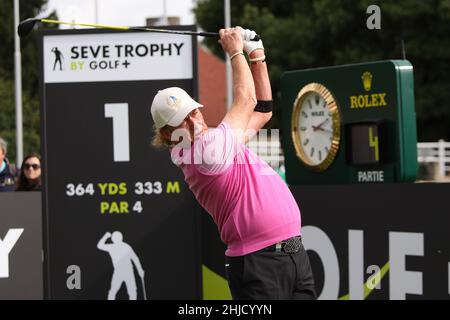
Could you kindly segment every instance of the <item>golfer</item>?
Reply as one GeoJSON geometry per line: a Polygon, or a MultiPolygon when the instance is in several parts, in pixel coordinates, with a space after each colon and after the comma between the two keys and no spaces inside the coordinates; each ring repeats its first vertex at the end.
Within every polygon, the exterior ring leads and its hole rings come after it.
{"type": "Polygon", "coordinates": [[[219,42],[231,61],[233,76],[233,100],[231,108],[217,128],[208,130],[201,112],[202,105],[193,100],[185,91],[179,88],[169,88],[159,91],[154,98],[151,108],[155,129],[153,145],[158,146],[165,145],[170,147],[172,160],[183,172],[187,183],[198,201],[212,217],[219,229],[222,241],[227,245],[226,256],[226,274],[233,299],[316,299],[314,281],[308,257],[301,240],[300,210],[288,187],[275,171],[245,146],[246,142],[271,119],[272,111],[272,95],[267,69],[265,53],[262,41],[248,41],[257,33],[237,27],[221,29],[219,42]],[[249,62],[245,59],[244,50],[248,56],[249,62]]]}
{"type": "MultiPolygon", "coordinates": [[[[137,300],[137,289],[133,266],[133,262],[137,269],[140,277],[144,278],[145,273],[138,257],[130,245],[124,242],[122,233],[119,231],[114,231],[112,234],[108,232],[100,239],[97,245],[98,249],[109,253],[113,264],[114,270],[111,282],[111,287],[108,294],[108,300],[115,300],[117,293],[121,287],[122,283],[125,282],[130,301],[131,300],[137,300]],[[113,243],[105,243],[110,237],[112,242],[113,243]]],[[[145,284],[142,279],[143,285],[145,284]]]]}
{"type": "Polygon", "coordinates": [[[55,69],[57,64],[59,63],[60,69],[61,72],[62,70],[62,62],[61,58],[65,58],[64,57],[61,51],[56,47],[55,47],[51,50],[55,55],[55,60],[53,68],[54,71],[55,69]]]}

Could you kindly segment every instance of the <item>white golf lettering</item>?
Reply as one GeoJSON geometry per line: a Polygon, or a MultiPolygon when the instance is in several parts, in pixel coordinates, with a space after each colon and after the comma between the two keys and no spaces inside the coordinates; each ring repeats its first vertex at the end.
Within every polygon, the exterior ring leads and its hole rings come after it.
{"type": "Polygon", "coordinates": [[[16,243],[25,229],[22,228],[13,229],[9,229],[5,236],[3,240],[0,237],[0,278],[9,278],[9,254],[16,243]]]}
{"type": "Polygon", "coordinates": [[[363,230],[349,230],[348,233],[349,266],[349,295],[351,300],[364,300],[364,259],[363,236],[363,230]]]}
{"type": "Polygon", "coordinates": [[[406,293],[422,295],[423,284],[422,272],[416,271],[406,271],[405,264],[405,255],[424,256],[424,237],[423,233],[391,232],[389,232],[389,243],[390,265],[390,283],[389,287],[390,293],[390,299],[399,300],[404,300],[406,296],[406,293]]]}
{"type": "Polygon", "coordinates": [[[340,276],[338,259],[336,252],[332,243],[328,236],[320,229],[314,226],[306,226],[302,228],[302,236],[304,243],[305,250],[314,250],[319,256],[321,258],[324,270],[324,283],[322,291],[318,299],[329,300],[338,299],[340,282],[339,281],[340,276]]]}
{"type": "MultiPolygon", "coordinates": [[[[408,255],[417,256],[424,256],[424,233],[389,232],[389,298],[395,300],[405,299],[407,294],[412,294],[423,295],[423,279],[422,272],[418,271],[406,271],[405,257],[408,255]]],[[[319,255],[324,269],[323,289],[318,298],[330,300],[339,298],[340,277],[338,257],[334,247],[329,237],[320,228],[313,226],[306,226],[302,228],[302,234],[304,245],[306,250],[313,250],[319,255]]],[[[349,291],[348,298],[353,300],[358,299],[365,299],[364,294],[364,289],[366,285],[369,290],[377,289],[381,289],[382,270],[379,266],[375,265],[368,266],[367,273],[371,275],[364,284],[364,232],[361,230],[348,230],[348,263],[349,291]]],[[[449,264],[449,291],[450,293],[450,262],[449,264]]]]}

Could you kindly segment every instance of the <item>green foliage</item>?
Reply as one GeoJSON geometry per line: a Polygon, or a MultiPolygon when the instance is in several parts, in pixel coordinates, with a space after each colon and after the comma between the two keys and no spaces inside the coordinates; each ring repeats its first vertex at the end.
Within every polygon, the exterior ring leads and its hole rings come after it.
{"type": "MultiPolygon", "coordinates": [[[[0,136],[4,138],[9,143],[8,152],[8,158],[14,163],[16,159],[15,110],[14,63],[14,36],[16,31],[14,27],[13,1],[1,1],[0,4],[0,39],[2,39],[2,44],[0,47],[0,136]]],[[[22,75],[22,80],[23,92],[22,96],[23,104],[23,123],[24,155],[33,152],[39,152],[40,148],[40,125],[39,94],[39,80],[38,76],[39,70],[38,37],[38,33],[33,32],[21,41],[22,75]]],[[[26,1],[20,1],[20,20],[36,16],[40,13],[45,11],[48,0],[28,0],[26,1]]],[[[54,12],[49,16],[52,18],[57,18],[54,12]]]]}
{"type": "MultiPolygon", "coordinates": [[[[16,138],[15,131],[16,127],[15,118],[15,102],[14,81],[0,77],[0,137],[4,138],[8,143],[8,152],[7,156],[11,162],[15,162],[16,158],[16,138]]],[[[33,99],[24,91],[23,98],[23,128],[24,150],[24,155],[31,153],[39,153],[40,149],[40,128],[39,105],[39,99],[33,99]]]]}
{"type": "MultiPolygon", "coordinates": [[[[306,0],[298,1],[278,0],[248,1],[231,1],[231,24],[256,30],[263,38],[276,105],[272,127],[279,127],[279,78],[284,71],[372,61],[402,58],[402,39],[405,44],[407,59],[414,65],[416,106],[418,125],[419,141],[433,141],[442,138],[450,141],[450,109],[446,104],[450,97],[450,63],[450,37],[450,2],[446,0],[425,1],[415,0],[396,1],[392,0],[379,1],[365,0],[360,1],[348,0],[306,0]],[[368,5],[377,4],[381,9],[381,30],[368,30],[365,23],[370,15],[366,13],[368,5]]],[[[194,11],[199,25],[204,30],[218,30],[223,26],[224,16],[223,1],[215,0],[199,0],[194,11]]],[[[223,57],[223,53],[215,39],[206,39],[205,44],[217,55],[223,57]]]]}
{"type": "Polygon", "coordinates": [[[14,121],[15,117],[14,110],[14,86],[13,81],[0,78],[0,136],[8,142],[8,152],[7,157],[11,159],[12,162],[16,159],[11,156],[15,156],[15,136],[14,127],[15,123],[14,121]]]}

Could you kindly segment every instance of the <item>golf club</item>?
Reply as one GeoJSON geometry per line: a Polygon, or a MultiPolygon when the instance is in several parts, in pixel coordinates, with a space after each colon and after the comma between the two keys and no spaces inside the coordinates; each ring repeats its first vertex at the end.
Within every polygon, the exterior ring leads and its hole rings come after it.
{"type": "MultiPolygon", "coordinates": [[[[18,26],[18,33],[20,37],[24,37],[30,33],[37,22],[43,23],[56,24],[60,24],[76,26],[81,26],[99,28],[117,30],[142,31],[173,34],[190,35],[194,35],[208,37],[219,37],[219,34],[216,32],[202,32],[179,30],[171,30],[142,27],[111,26],[106,25],[68,22],[47,19],[29,18],[22,21],[18,26]]],[[[260,37],[257,34],[251,41],[259,41],[260,37]]]]}

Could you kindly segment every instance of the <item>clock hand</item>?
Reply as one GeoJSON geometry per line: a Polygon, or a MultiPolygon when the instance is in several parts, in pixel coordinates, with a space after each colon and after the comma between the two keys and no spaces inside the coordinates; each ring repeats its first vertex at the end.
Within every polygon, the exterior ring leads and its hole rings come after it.
{"type": "Polygon", "coordinates": [[[318,125],[319,128],[323,126],[322,125],[326,123],[326,122],[330,119],[328,118],[326,119],[321,123],[318,125]]]}
{"type": "Polygon", "coordinates": [[[328,129],[325,129],[319,126],[316,126],[312,125],[313,129],[314,132],[318,130],[326,132],[333,133],[333,131],[328,129]]]}
{"type": "Polygon", "coordinates": [[[321,123],[317,126],[312,125],[313,129],[313,131],[315,131],[319,130],[326,131],[322,128],[322,124],[323,125],[330,119],[328,118],[326,119],[321,123]]]}
{"type": "Polygon", "coordinates": [[[328,129],[321,128],[319,129],[325,132],[333,133],[333,131],[328,129]]]}

